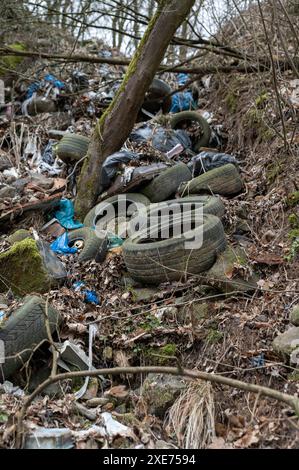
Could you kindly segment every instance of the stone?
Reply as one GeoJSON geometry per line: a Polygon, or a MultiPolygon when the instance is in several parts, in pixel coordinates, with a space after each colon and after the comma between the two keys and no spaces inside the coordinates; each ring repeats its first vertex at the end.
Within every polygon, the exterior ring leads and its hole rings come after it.
{"type": "Polygon", "coordinates": [[[13,245],[14,243],[19,242],[27,238],[32,238],[31,232],[29,230],[23,229],[19,229],[10,235],[7,240],[8,240],[9,243],[13,245]]]}
{"type": "Polygon", "coordinates": [[[141,391],[141,397],[145,402],[148,408],[148,412],[153,415],[163,418],[164,414],[173,403],[179,395],[186,387],[186,382],[180,377],[161,374],[149,374],[143,384],[141,391]]]}
{"type": "Polygon", "coordinates": [[[273,342],[273,348],[276,353],[286,358],[290,356],[293,351],[299,347],[299,327],[293,326],[281,334],[276,337],[273,342]]]}
{"type": "Polygon", "coordinates": [[[16,193],[16,189],[12,186],[6,185],[7,186],[3,186],[0,190],[0,199],[11,199],[15,197],[16,193]]]}
{"type": "Polygon", "coordinates": [[[30,238],[26,239],[16,243],[8,250],[0,254],[0,292],[5,292],[10,288],[16,295],[22,295],[33,292],[43,293],[48,291],[53,285],[57,283],[57,279],[53,278],[49,273],[46,267],[38,247],[36,241],[30,238]]]}
{"type": "Polygon", "coordinates": [[[257,289],[258,276],[253,273],[246,281],[239,273],[234,274],[235,264],[237,264],[246,267],[248,263],[246,254],[242,248],[236,247],[228,246],[218,257],[212,268],[206,272],[204,282],[209,284],[224,293],[228,294],[234,292],[248,292],[257,289]]]}
{"type": "Polygon", "coordinates": [[[151,299],[160,292],[159,289],[151,288],[136,288],[136,287],[132,290],[133,300],[137,302],[142,301],[147,301],[151,299]]]}
{"type": "Polygon", "coordinates": [[[37,186],[38,186],[43,189],[47,190],[52,188],[54,183],[54,180],[43,175],[38,173],[30,172],[31,182],[32,183],[37,186]]]}
{"type": "Polygon", "coordinates": [[[299,305],[295,305],[293,309],[292,310],[290,317],[290,321],[293,325],[298,326],[299,326],[299,305]]]}

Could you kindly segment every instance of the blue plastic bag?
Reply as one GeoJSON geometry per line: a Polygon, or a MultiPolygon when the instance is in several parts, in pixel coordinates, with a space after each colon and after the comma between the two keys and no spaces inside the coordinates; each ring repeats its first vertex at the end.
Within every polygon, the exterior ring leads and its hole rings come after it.
{"type": "MultiPolygon", "coordinates": [[[[197,105],[196,101],[194,100],[192,92],[189,90],[183,90],[185,91],[179,92],[172,96],[172,105],[169,113],[175,113],[187,110],[192,110],[196,109],[197,105]]],[[[188,74],[180,73],[177,78],[177,83],[181,86],[185,85],[189,79],[188,74]]]]}
{"type": "Polygon", "coordinates": [[[83,227],[83,224],[79,222],[76,222],[73,220],[74,216],[74,208],[72,200],[64,199],[65,198],[61,199],[59,204],[59,208],[55,213],[54,211],[54,216],[64,228],[69,229],[74,229],[78,228],[83,227]]]}
{"type": "Polygon", "coordinates": [[[51,250],[55,252],[55,253],[64,254],[72,254],[77,252],[77,248],[75,247],[69,247],[68,242],[68,236],[66,231],[65,233],[60,236],[53,241],[50,246],[51,250]]]}
{"type": "Polygon", "coordinates": [[[57,88],[61,89],[65,87],[65,84],[61,81],[56,78],[56,77],[51,74],[46,74],[44,78],[45,81],[50,83],[54,85],[57,88]]]}
{"type": "Polygon", "coordinates": [[[101,304],[96,293],[94,290],[86,289],[82,289],[85,285],[85,283],[81,281],[76,281],[73,285],[74,290],[77,292],[82,292],[82,293],[84,296],[84,301],[87,303],[91,303],[97,305],[101,304]]]}

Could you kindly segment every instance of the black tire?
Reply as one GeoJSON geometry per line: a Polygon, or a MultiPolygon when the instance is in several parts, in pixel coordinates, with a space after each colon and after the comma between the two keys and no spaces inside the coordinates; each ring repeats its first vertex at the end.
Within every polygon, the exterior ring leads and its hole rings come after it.
{"type": "MultiPolygon", "coordinates": [[[[218,254],[224,250],[226,245],[224,230],[220,218],[206,213],[203,217],[203,223],[184,233],[181,237],[175,238],[169,238],[157,241],[151,241],[149,229],[138,232],[134,235],[126,240],[123,245],[123,255],[126,266],[131,276],[138,281],[153,284],[180,279],[188,274],[197,274],[208,270],[214,263],[218,254]],[[203,238],[201,246],[189,248],[185,246],[185,242],[192,237],[200,234],[202,232],[203,238]]],[[[172,222],[172,227],[182,223],[181,219],[172,222]]]]}
{"type": "Polygon", "coordinates": [[[216,194],[227,196],[234,195],[242,191],[243,187],[243,183],[240,175],[236,167],[231,163],[209,171],[193,179],[185,185],[180,188],[180,195],[184,197],[190,194],[197,194],[205,192],[205,193],[216,194]]]}
{"type": "Polygon", "coordinates": [[[107,234],[97,232],[89,227],[83,227],[70,232],[68,232],[68,237],[69,245],[71,245],[78,240],[82,240],[84,244],[83,248],[78,257],[78,262],[84,262],[90,260],[94,260],[98,262],[102,262],[105,258],[107,251],[107,234]]]}
{"type": "Polygon", "coordinates": [[[150,217],[157,217],[158,224],[166,217],[172,218],[171,206],[175,205],[174,217],[177,213],[177,208],[179,208],[179,216],[184,215],[186,210],[194,211],[200,205],[202,205],[203,214],[211,214],[221,218],[225,212],[225,207],[220,197],[201,195],[195,195],[183,198],[179,198],[166,201],[160,203],[152,204],[148,207],[137,212],[131,219],[133,230],[143,230],[150,222],[150,217]],[[185,206],[184,210],[182,206],[185,206]]]}
{"type": "Polygon", "coordinates": [[[112,204],[116,210],[119,201],[125,199],[128,204],[133,204],[132,210],[134,210],[134,203],[136,207],[136,211],[138,209],[138,205],[142,205],[146,206],[150,204],[150,200],[142,194],[136,193],[126,193],[121,195],[117,195],[110,197],[96,205],[94,208],[89,211],[84,220],[84,225],[87,227],[95,227],[97,222],[99,218],[98,214],[102,213],[106,210],[108,206],[112,204]]]}
{"type": "Polygon", "coordinates": [[[208,123],[198,112],[194,111],[183,111],[173,115],[171,119],[170,124],[173,129],[178,129],[184,124],[188,122],[195,122],[199,124],[201,129],[201,136],[197,140],[197,141],[193,143],[193,148],[195,152],[199,152],[201,147],[205,147],[208,146],[211,135],[211,129],[208,123]]]}
{"type": "Polygon", "coordinates": [[[66,163],[73,161],[78,161],[86,155],[88,148],[90,140],[88,137],[83,136],[76,134],[66,133],[57,145],[55,151],[56,155],[63,161],[66,163]]]}
{"type": "MultiPolygon", "coordinates": [[[[172,100],[171,96],[168,96],[172,91],[170,86],[167,83],[160,79],[155,78],[150,86],[145,98],[142,108],[154,115],[158,113],[161,109],[164,114],[168,113],[170,109],[172,104],[172,100]],[[165,98],[167,96],[169,97],[165,98]]],[[[144,118],[148,119],[150,117],[146,116],[140,109],[140,116],[143,120],[144,118]]]]}
{"type": "Polygon", "coordinates": [[[174,166],[170,168],[163,170],[161,174],[155,178],[144,188],[140,191],[152,202],[160,202],[164,201],[174,194],[179,187],[182,182],[191,181],[192,175],[187,165],[183,163],[179,163],[174,166]]]}
{"type": "MultiPolygon", "coordinates": [[[[4,342],[5,354],[6,360],[4,364],[0,365],[0,383],[2,380],[1,368],[4,376],[3,379],[8,377],[24,364],[25,361],[30,357],[35,347],[48,337],[45,318],[45,301],[41,298],[37,296],[29,296],[25,298],[24,305],[12,313],[8,319],[4,322],[2,328],[0,325],[0,340],[4,342]],[[10,358],[9,357],[18,355],[18,357],[10,358]]],[[[60,322],[60,315],[49,303],[48,308],[48,317],[51,334],[55,331],[60,322]]]]}

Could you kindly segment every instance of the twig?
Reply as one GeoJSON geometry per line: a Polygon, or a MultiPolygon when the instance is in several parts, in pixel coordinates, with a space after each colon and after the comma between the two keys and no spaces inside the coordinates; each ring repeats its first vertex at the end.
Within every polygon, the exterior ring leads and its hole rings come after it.
{"type": "Polygon", "coordinates": [[[289,405],[299,417],[299,398],[267,387],[248,383],[216,374],[200,371],[171,367],[141,366],[143,367],[120,367],[103,369],[99,369],[91,371],[79,371],[63,373],[47,379],[38,386],[25,400],[21,410],[17,413],[16,434],[16,444],[17,448],[21,448],[23,444],[24,430],[24,426],[23,422],[27,409],[35,398],[46,388],[50,385],[57,382],[78,377],[95,377],[101,375],[139,374],[156,373],[166,374],[178,376],[183,376],[195,380],[199,379],[225,385],[242,390],[259,394],[285,403],[289,405]]]}

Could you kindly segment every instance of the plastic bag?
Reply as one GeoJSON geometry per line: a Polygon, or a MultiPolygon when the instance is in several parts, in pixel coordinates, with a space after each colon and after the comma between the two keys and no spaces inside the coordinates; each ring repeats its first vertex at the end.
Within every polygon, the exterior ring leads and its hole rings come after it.
{"type": "Polygon", "coordinates": [[[180,144],[183,145],[184,149],[190,149],[192,145],[191,141],[187,132],[181,129],[176,130],[170,129],[166,129],[160,126],[153,127],[147,123],[135,130],[130,134],[130,139],[135,142],[139,143],[145,141],[150,142],[153,147],[162,152],[166,153],[173,149],[176,145],[180,144]]]}
{"type": "Polygon", "coordinates": [[[73,203],[71,200],[65,199],[61,199],[59,204],[59,208],[54,214],[54,216],[64,228],[69,229],[74,229],[78,228],[83,227],[83,224],[79,222],[76,222],[73,220],[74,216],[74,208],[73,203]]]}
{"type": "Polygon", "coordinates": [[[87,303],[91,303],[97,305],[101,304],[96,293],[94,290],[87,289],[83,289],[83,288],[85,285],[85,283],[81,281],[78,281],[73,284],[73,286],[74,290],[83,294],[84,298],[84,301],[87,303]]]}
{"type": "Polygon", "coordinates": [[[121,164],[127,163],[133,160],[139,160],[139,154],[124,150],[115,153],[107,157],[104,162],[102,166],[101,173],[101,185],[104,190],[109,187],[119,168],[121,164]]]}
{"type": "MultiPolygon", "coordinates": [[[[169,113],[175,113],[187,110],[193,110],[197,108],[197,104],[193,97],[192,91],[187,89],[172,95],[172,105],[169,113]]],[[[185,85],[188,81],[190,77],[186,74],[182,73],[177,76],[177,83],[181,86],[185,85]]]]}
{"type": "Polygon", "coordinates": [[[67,231],[53,241],[50,246],[51,250],[55,252],[55,253],[64,254],[72,254],[77,252],[77,248],[75,247],[69,247],[68,242],[68,238],[67,231]]]}
{"type": "Polygon", "coordinates": [[[190,166],[192,170],[193,178],[203,173],[230,163],[237,165],[239,161],[233,156],[228,154],[222,153],[216,153],[212,152],[204,151],[193,157],[190,163],[190,166]]]}

